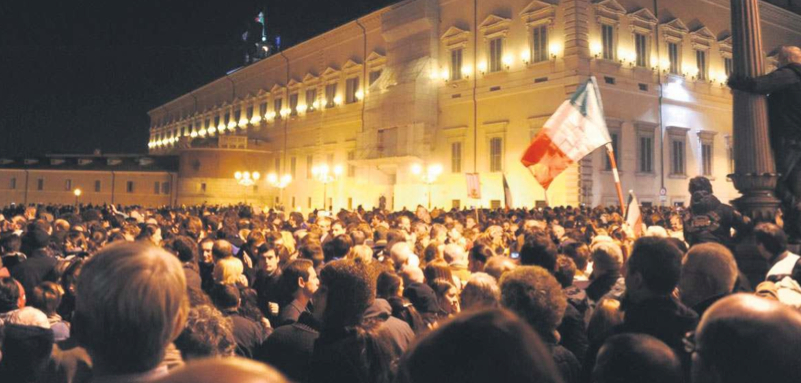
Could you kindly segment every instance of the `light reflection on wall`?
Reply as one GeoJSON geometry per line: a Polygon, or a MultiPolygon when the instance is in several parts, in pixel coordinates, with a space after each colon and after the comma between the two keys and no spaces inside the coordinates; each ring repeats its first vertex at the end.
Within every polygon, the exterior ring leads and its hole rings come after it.
{"type": "Polygon", "coordinates": [[[667,98],[678,101],[687,102],[693,102],[694,98],[691,94],[686,88],[682,77],[675,77],[671,76],[668,80],[667,84],[664,85],[664,91],[663,95],[667,98]]]}

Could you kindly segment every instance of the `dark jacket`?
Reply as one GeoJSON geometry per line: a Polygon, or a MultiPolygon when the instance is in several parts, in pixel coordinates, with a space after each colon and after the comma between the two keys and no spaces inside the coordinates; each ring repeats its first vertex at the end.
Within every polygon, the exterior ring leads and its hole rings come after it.
{"type": "Polygon", "coordinates": [[[746,223],[742,215],[732,207],[722,203],[712,194],[705,191],[696,191],[692,196],[690,208],[683,218],[684,237],[688,244],[692,246],[700,243],[715,242],[731,248],[732,243],[731,230],[733,228],[739,231],[745,229],[746,223]]]}
{"type": "Polygon", "coordinates": [[[554,362],[562,377],[565,383],[580,383],[581,364],[573,353],[563,346],[557,343],[553,337],[544,337],[542,338],[552,355],[554,362]]]}
{"type": "Polygon", "coordinates": [[[28,296],[32,296],[34,288],[44,281],[50,281],[55,282],[57,278],[56,266],[58,265],[58,261],[52,257],[47,249],[43,248],[35,250],[29,255],[27,260],[16,266],[11,273],[14,278],[22,284],[28,296]]]}
{"type": "Polygon", "coordinates": [[[198,270],[190,265],[184,263],[183,268],[185,274],[187,287],[193,287],[200,291],[202,286],[202,282],[200,274],[198,270]]]}
{"type": "Polygon", "coordinates": [[[320,325],[309,312],[303,312],[294,324],[276,328],[259,350],[257,359],[275,367],[293,381],[298,382],[307,381],[310,368],[310,364],[315,342],[319,335],[320,325]]]}
{"type": "Polygon", "coordinates": [[[619,271],[614,272],[608,272],[592,280],[585,290],[592,306],[593,307],[605,297],[617,299],[619,300],[625,291],[625,283],[619,271]]]}
{"type": "Polygon", "coordinates": [[[294,300],[283,307],[281,307],[277,321],[274,325],[275,327],[289,325],[296,322],[302,313],[306,311],[306,307],[301,305],[298,301],[294,300]]]}
{"type": "Polygon", "coordinates": [[[268,335],[260,325],[252,320],[241,315],[235,310],[222,310],[223,314],[231,319],[233,323],[233,334],[237,345],[236,350],[236,354],[248,358],[252,358],[256,349],[261,346],[266,339],[268,335]]]}
{"type": "Polygon", "coordinates": [[[271,322],[277,322],[277,316],[273,316],[269,311],[268,306],[269,302],[278,303],[280,294],[278,284],[281,274],[280,269],[277,269],[271,276],[261,269],[257,272],[255,281],[252,286],[258,295],[258,304],[259,308],[263,313],[271,322]]]}
{"type": "Polygon", "coordinates": [[[364,349],[365,345],[357,335],[357,330],[353,328],[344,328],[342,329],[326,330],[316,339],[310,365],[314,367],[310,369],[307,382],[313,383],[325,382],[370,383],[370,378],[367,369],[364,349]]]}
{"type": "Polygon", "coordinates": [[[571,302],[567,306],[561,323],[557,329],[561,336],[560,344],[572,353],[579,360],[583,360],[589,346],[584,317],[571,302]]]}
{"type": "Polygon", "coordinates": [[[414,339],[415,335],[409,324],[402,320],[392,316],[392,307],[388,301],[380,298],[376,298],[373,304],[364,312],[364,319],[369,320],[373,319],[384,322],[381,330],[386,332],[392,340],[393,346],[398,356],[407,350],[409,346],[414,339]]]}

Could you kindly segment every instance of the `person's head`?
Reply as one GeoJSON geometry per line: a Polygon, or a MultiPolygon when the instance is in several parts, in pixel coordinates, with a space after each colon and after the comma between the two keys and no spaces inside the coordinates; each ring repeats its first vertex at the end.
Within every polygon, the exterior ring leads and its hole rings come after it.
{"type": "Polygon", "coordinates": [[[10,277],[0,278],[0,314],[4,313],[24,307],[24,303],[21,304],[21,297],[25,295],[24,290],[16,280],[10,277]]]}
{"type": "Polygon", "coordinates": [[[688,190],[691,195],[695,193],[700,191],[712,194],[713,192],[712,186],[710,181],[708,178],[701,176],[696,176],[689,181],[689,185],[688,190]]]}
{"type": "Polygon", "coordinates": [[[262,244],[258,249],[257,253],[259,258],[258,257],[257,264],[259,265],[259,269],[262,270],[268,274],[272,274],[278,270],[280,258],[276,252],[276,249],[266,244],[262,244]]]}
{"type": "Polygon", "coordinates": [[[76,289],[75,310],[71,330],[79,344],[87,350],[93,361],[95,370],[111,374],[120,374],[142,372],[152,369],[162,361],[167,345],[178,336],[184,325],[188,309],[185,277],[180,263],[175,257],[145,242],[121,242],[106,246],[83,265],[76,289]]]}
{"type": "Polygon", "coordinates": [[[48,316],[52,316],[56,314],[56,309],[58,308],[64,294],[61,286],[53,282],[45,281],[34,288],[33,293],[30,298],[30,305],[44,312],[48,316]]]}
{"type": "Polygon", "coordinates": [[[479,244],[475,244],[470,250],[468,254],[468,268],[472,273],[480,272],[484,271],[484,268],[488,260],[495,255],[491,248],[487,246],[479,244]]]}
{"type": "Polygon", "coordinates": [[[758,223],[754,229],[754,233],[757,246],[759,253],[765,258],[770,261],[786,251],[788,242],[785,232],[778,226],[772,223],[758,223]]]}
{"type": "Polygon", "coordinates": [[[214,260],[216,261],[220,259],[231,257],[233,256],[233,248],[231,243],[226,240],[220,239],[213,242],[212,251],[212,255],[214,260]]]}
{"type": "Polygon", "coordinates": [[[683,383],[683,378],[681,364],[679,359],[670,347],[654,337],[644,334],[619,334],[608,338],[599,351],[596,363],[592,373],[592,382],[597,383],[640,382],[659,383],[683,383]]]}
{"type": "Polygon", "coordinates": [[[425,275],[422,269],[416,266],[411,266],[407,265],[401,269],[399,273],[403,281],[404,286],[408,286],[412,283],[424,283],[425,279],[425,275]]]}
{"type": "Polygon", "coordinates": [[[182,263],[197,263],[198,255],[198,247],[194,241],[188,236],[177,236],[169,242],[169,247],[176,255],[182,263]]]}
{"type": "Polygon", "coordinates": [[[626,295],[635,302],[653,296],[670,296],[676,287],[680,277],[682,253],[668,239],[655,237],[643,237],[634,242],[631,255],[627,261],[625,275],[626,295]]]}
{"type": "Polygon", "coordinates": [[[323,235],[328,234],[331,229],[332,222],[331,218],[327,217],[322,217],[316,222],[318,227],[319,227],[323,234],[323,235]]]}
{"type": "Polygon", "coordinates": [[[561,245],[562,253],[573,260],[576,266],[577,270],[583,273],[586,269],[590,258],[590,250],[588,246],[584,243],[575,241],[569,242],[561,245]]]}
{"type": "Polygon", "coordinates": [[[679,283],[679,291],[682,302],[691,307],[713,297],[731,293],[735,285],[738,275],[738,270],[736,262],[730,250],[724,246],[716,243],[704,243],[692,247],[683,261],[679,283]]]}
{"type": "Polygon", "coordinates": [[[461,315],[419,339],[402,358],[398,370],[398,383],[430,383],[453,382],[467,383],[490,382],[521,383],[526,382],[560,383],[562,380],[554,364],[551,354],[534,331],[512,313],[499,309],[488,309],[461,315]],[[431,364],[436,362],[436,368],[431,364]]]}
{"type": "Polygon", "coordinates": [[[241,303],[241,294],[238,288],[233,285],[215,284],[212,288],[209,295],[216,307],[220,310],[237,310],[241,303]]]}
{"type": "Polygon", "coordinates": [[[500,291],[496,279],[488,274],[481,272],[472,274],[460,293],[461,310],[469,310],[481,308],[493,308],[499,306],[500,296],[500,291]]]}
{"type": "Polygon", "coordinates": [[[590,318],[587,328],[587,335],[590,343],[599,343],[608,336],[613,328],[623,322],[623,314],[620,308],[621,304],[619,300],[611,298],[603,298],[598,303],[590,318]]]}
{"type": "Polygon", "coordinates": [[[453,275],[452,271],[448,265],[444,262],[432,262],[425,266],[424,272],[426,283],[432,284],[430,283],[437,279],[442,279],[446,281],[453,283],[453,275]]]}
{"type": "Polygon", "coordinates": [[[343,258],[347,256],[352,246],[352,239],[347,235],[341,234],[326,242],[323,246],[323,251],[326,262],[343,258]]]}
{"type": "Polygon", "coordinates": [[[233,333],[233,324],[230,318],[226,318],[220,311],[210,305],[200,305],[189,309],[186,326],[174,342],[175,346],[179,349],[184,360],[196,359],[217,356],[233,356],[236,345],[233,333]]]}
{"type": "Polygon", "coordinates": [[[543,337],[551,339],[556,328],[560,324],[566,309],[567,301],[561,287],[555,278],[544,268],[537,266],[521,266],[506,273],[501,279],[500,284],[502,305],[516,313],[525,320],[543,337]]]}
{"type": "Polygon", "coordinates": [[[284,298],[287,302],[294,298],[303,297],[310,299],[317,290],[319,286],[319,279],[311,261],[306,259],[296,259],[290,263],[282,270],[282,274],[279,281],[280,288],[279,289],[284,298]]]}
{"type": "Polygon", "coordinates": [[[225,258],[219,259],[215,264],[213,272],[213,278],[216,283],[230,285],[234,285],[239,281],[240,281],[244,271],[244,267],[241,261],[234,257],[225,258]]]}
{"type": "Polygon", "coordinates": [[[510,258],[503,256],[496,256],[489,258],[483,270],[485,272],[493,277],[498,280],[507,272],[514,269],[517,265],[510,258]]]}
{"type": "Polygon", "coordinates": [[[459,294],[457,289],[451,281],[443,279],[435,279],[429,284],[435,293],[440,307],[445,313],[455,315],[460,311],[459,300],[459,294]]]}
{"type": "Polygon", "coordinates": [[[394,297],[399,297],[403,295],[403,288],[404,284],[402,278],[393,272],[389,271],[385,271],[379,274],[376,285],[376,296],[380,298],[386,299],[394,297]]]}
{"type": "Polygon", "coordinates": [[[779,67],[785,66],[793,63],[797,64],[801,64],[801,48],[794,46],[780,46],[775,50],[776,54],[776,59],[779,67]]]}
{"type": "Polygon", "coordinates": [[[557,258],[556,266],[554,274],[557,280],[564,289],[572,285],[577,269],[575,264],[572,259],[563,255],[559,255],[557,258]]]}
{"type": "Polygon", "coordinates": [[[314,296],[314,314],[317,319],[322,321],[324,328],[338,328],[357,325],[361,322],[365,310],[373,303],[375,296],[375,285],[365,265],[359,262],[348,260],[336,260],[325,265],[320,274],[320,285],[314,296]]]}
{"type": "Polygon", "coordinates": [[[337,220],[331,223],[331,233],[334,237],[345,234],[346,232],[345,224],[341,221],[337,220]]]}
{"type": "Polygon", "coordinates": [[[231,357],[229,358],[212,358],[188,362],[183,366],[170,371],[169,375],[153,382],[156,383],[208,383],[227,382],[250,383],[290,383],[280,372],[266,364],[239,357],[231,357]]]}
{"type": "Polygon", "coordinates": [[[410,244],[404,241],[400,242],[396,242],[390,250],[390,257],[392,260],[397,271],[408,264],[409,260],[414,253],[412,248],[410,244]]]}
{"type": "Polygon", "coordinates": [[[521,265],[534,266],[539,266],[553,273],[555,268],[557,253],[557,248],[549,236],[539,233],[534,233],[526,236],[520,251],[520,259],[521,265]]]}
{"type": "Polygon", "coordinates": [[[801,363],[798,363],[798,357],[801,353],[801,313],[780,303],[748,294],[736,294],[720,300],[711,306],[704,314],[696,330],[694,351],[692,357],[692,373],[694,382],[717,382],[740,383],[765,381],[768,376],[771,383],[797,382],[801,372],[801,363]]]}
{"type": "Polygon", "coordinates": [[[604,275],[608,273],[615,273],[620,271],[623,263],[623,256],[620,246],[612,242],[603,241],[597,243],[592,246],[590,256],[593,261],[593,276],[596,277],[604,275]]]}
{"type": "Polygon", "coordinates": [[[411,221],[409,217],[405,215],[401,215],[397,220],[397,228],[408,233],[412,232],[411,231],[411,221]]]}

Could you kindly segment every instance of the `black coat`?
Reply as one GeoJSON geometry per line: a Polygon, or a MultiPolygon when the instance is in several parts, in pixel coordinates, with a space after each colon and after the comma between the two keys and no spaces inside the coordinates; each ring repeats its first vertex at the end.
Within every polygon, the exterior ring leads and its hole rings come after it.
{"type": "Polygon", "coordinates": [[[305,312],[300,315],[297,322],[293,324],[276,328],[257,353],[257,359],[275,367],[293,381],[298,382],[305,382],[308,378],[311,360],[315,342],[319,336],[320,325],[309,312],[305,312]]]}
{"type": "Polygon", "coordinates": [[[58,261],[53,257],[49,253],[46,249],[34,250],[27,260],[17,265],[11,273],[14,278],[22,284],[28,297],[33,295],[33,289],[43,281],[50,281],[55,282],[57,278],[56,266],[58,265],[58,261]]]}
{"type": "Polygon", "coordinates": [[[685,240],[691,246],[701,243],[714,242],[731,248],[732,244],[731,229],[742,230],[746,227],[746,222],[742,215],[732,207],[722,203],[712,194],[705,191],[696,191],[692,196],[690,208],[683,218],[684,223],[683,227],[685,240]]]}

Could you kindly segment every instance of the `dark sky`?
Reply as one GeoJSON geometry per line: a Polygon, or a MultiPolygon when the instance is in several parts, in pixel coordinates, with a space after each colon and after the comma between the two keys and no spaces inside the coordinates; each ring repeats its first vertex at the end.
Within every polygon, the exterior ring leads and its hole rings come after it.
{"type": "Polygon", "coordinates": [[[243,63],[238,44],[245,22],[256,15],[261,7],[266,7],[268,36],[281,35],[283,48],[287,47],[391,3],[396,0],[245,0],[210,1],[206,0],[73,0],[53,2],[0,0],[0,157],[54,153],[89,153],[97,147],[106,153],[146,152],[149,122],[147,111],[218,77],[243,63]]]}

